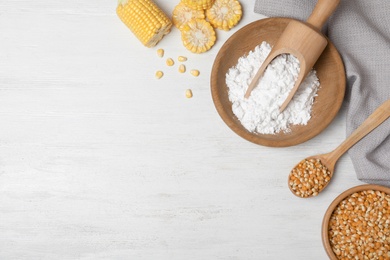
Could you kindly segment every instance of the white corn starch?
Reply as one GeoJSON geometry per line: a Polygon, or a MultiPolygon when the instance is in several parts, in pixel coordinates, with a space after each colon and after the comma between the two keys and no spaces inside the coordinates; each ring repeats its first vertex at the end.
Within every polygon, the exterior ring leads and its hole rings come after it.
{"type": "Polygon", "coordinates": [[[244,98],[245,93],[251,80],[260,67],[271,50],[271,46],[266,42],[263,42],[245,56],[239,58],[237,65],[229,69],[226,75],[226,82],[228,89],[229,99],[232,103],[232,108],[233,112],[248,131],[263,134],[276,134],[280,132],[290,132],[290,125],[306,125],[310,119],[312,106],[320,84],[315,70],[311,70],[284,111],[280,114],[279,109],[293,87],[299,73],[299,60],[290,54],[284,54],[277,57],[269,64],[263,76],[259,81],[257,86],[252,92],[248,99],[244,98]]]}

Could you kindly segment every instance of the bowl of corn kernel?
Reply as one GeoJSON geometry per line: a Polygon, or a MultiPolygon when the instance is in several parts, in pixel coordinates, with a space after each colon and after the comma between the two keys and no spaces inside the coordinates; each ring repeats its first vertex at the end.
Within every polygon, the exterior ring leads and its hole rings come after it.
{"type": "Polygon", "coordinates": [[[340,259],[390,259],[390,188],[382,186],[368,184],[357,186],[347,190],[338,196],[330,205],[325,214],[322,225],[322,241],[329,258],[333,260],[340,259]]]}

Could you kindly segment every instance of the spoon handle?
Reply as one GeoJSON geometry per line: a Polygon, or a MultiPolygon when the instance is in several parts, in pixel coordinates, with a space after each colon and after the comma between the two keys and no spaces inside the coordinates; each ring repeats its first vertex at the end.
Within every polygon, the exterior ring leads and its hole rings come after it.
{"type": "Polygon", "coordinates": [[[321,30],[321,29],[330,16],[334,11],[336,9],[340,2],[340,0],[318,0],[318,1],[312,13],[308,19],[307,18],[307,22],[315,27],[319,30],[321,30]]]}
{"type": "Polygon", "coordinates": [[[339,157],[343,154],[350,148],[364,137],[387,119],[390,115],[390,98],[380,106],[360,125],[346,140],[331,153],[329,160],[337,161],[339,157]]]}

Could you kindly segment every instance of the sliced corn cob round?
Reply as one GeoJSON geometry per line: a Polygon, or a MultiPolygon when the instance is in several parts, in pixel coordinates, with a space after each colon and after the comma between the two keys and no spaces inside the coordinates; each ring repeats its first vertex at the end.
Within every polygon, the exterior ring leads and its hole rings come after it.
{"type": "Polygon", "coordinates": [[[151,0],[119,0],[118,5],[116,10],[117,14],[122,21],[135,35],[146,47],[152,47],[156,45],[168,32],[169,34],[172,24],[172,23],[166,14],[151,0]]]}
{"type": "Polygon", "coordinates": [[[215,43],[216,39],[216,35],[213,27],[206,20],[202,19],[194,19],[182,26],[181,33],[182,41],[184,46],[189,50],[194,53],[201,53],[205,52],[211,48],[215,43]]]}
{"type": "Polygon", "coordinates": [[[237,0],[216,0],[214,4],[210,9],[206,10],[206,17],[215,28],[221,29],[227,31],[234,27],[240,20],[242,16],[242,8],[240,2],[237,0]]]}
{"type": "Polygon", "coordinates": [[[203,10],[196,10],[188,6],[181,2],[174,8],[173,12],[172,19],[174,25],[179,29],[180,29],[182,25],[188,22],[192,19],[204,19],[205,15],[203,10]]]}
{"type": "Polygon", "coordinates": [[[181,2],[185,4],[191,8],[198,10],[203,10],[208,9],[214,4],[215,0],[181,0],[181,2]]]}

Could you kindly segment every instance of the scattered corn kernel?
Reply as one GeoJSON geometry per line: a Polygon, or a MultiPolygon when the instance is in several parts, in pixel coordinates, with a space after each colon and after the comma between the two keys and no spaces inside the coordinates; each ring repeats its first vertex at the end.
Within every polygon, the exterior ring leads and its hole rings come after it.
{"type": "Polygon", "coordinates": [[[178,59],[179,62],[182,62],[187,61],[187,57],[183,56],[179,56],[178,59]]]}
{"type": "Polygon", "coordinates": [[[184,64],[180,64],[179,68],[178,69],[179,72],[181,73],[185,73],[186,72],[186,68],[184,64]]]}
{"type": "Polygon", "coordinates": [[[156,45],[163,37],[165,35],[170,32],[171,27],[172,23],[166,14],[151,0],[119,0],[118,5],[116,11],[118,16],[122,21],[146,47],[152,47],[156,45]]]}
{"type": "Polygon", "coordinates": [[[157,52],[158,57],[163,57],[164,55],[164,49],[158,49],[157,52]]]}
{"type": "Polygon", "coordinates": [[[216,0],[214,4],[211,8],[206,11],[206,16],[211,24],[216,28],[221,29],[227,31],[234,27],[240,20],[242,16],[242,8],[240,2],[237,0],[216,0]]]}
{"type": "Polygon", "coordinates": [[[164,73],[161,71],[156,71],[155,76],[158,80],[159,79],[163,77],[164,73]]]}
{"type": "Polygon", "coordinates": [[[192,98],[193,96],[192,90],[191,89],[187,89],[185,93],[186,97],[188,98],[192,98]]]}
{"type": "Polygon", "coordinates": [[[168,58],[166,61],[166,65],[169,66],[173,66],[174,64],[174,62],[172,58],[168,58]]]}
{"type": "Polygon", "coordinates": [[[198,77],[200,73],[199,70],[194,69],[190,71],[191,75],[196,76],[194,77],[198,77]]]}
{"type": "Polygon", "coordinates": [[[190,7],[181,2],[174,8],[172,16],[172,20],[174,25],[179,29],[181,29],[182,25],[183,25],[193,19],[205,19],[205,15],[203,10],[197,10],[190,7]]]}
{"type": "Polygon", "coordinates": [[[192,8],[197,10],[201,10],[208,9],[214,4],[215,0],[181,0],[182,2],[183,3],[192,8]]]}
{"type": "Polygon", "coordinates": [[[214,30],[210,23],[203,19],[194,19],[182,26],[181,32],[181,36],[183,44],[187,49],[194,53],[202,53],[208,51],[215,43],[216,39],[216,35],[214,30]]]}

